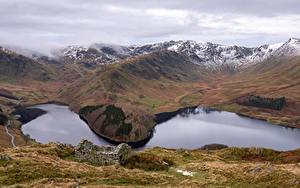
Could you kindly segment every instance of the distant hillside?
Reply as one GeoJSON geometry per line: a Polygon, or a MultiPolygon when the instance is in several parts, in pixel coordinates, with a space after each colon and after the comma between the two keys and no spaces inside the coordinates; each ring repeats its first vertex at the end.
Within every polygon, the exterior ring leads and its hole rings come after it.
{"type": "Polygon", "coordinates": [[[257,85],[256,91],[258,92],[270,95],[284,95],[289,97],[295,100],[300,100],[300,55],[295,57],[271,58],[261,63],[247,69],[240,73],[236,75],[239,79],[244,80],[252,81],[253,84],[257,85]]]}
{"type": "MultiPolygon", "coordinates": [[[[195,91],[200,88],[195,87],[198,81],[208,81],[210,78],[209,73],[205,68],[190,62],[186,56],[170,51],[161,51],[145,55],[134,57],[120,63],[104,67],[103,70],[97,72],[88,78],[82,79],[74,83],[63,91],[62,97],[72,103],[83,103],[87,104],[96,102],[117,102],[136,105],[145,105],[152,109],[172,102],[177,103],[173,100],[180,100],[176,98],[180,95],[184,96],[187,91],[195,91]]],[[[194,95],[200,94],[199,92],[194,95]]]]}
{"type": "Polygon", "coordinates": [[[261,62],[271,57],[289,56],[298,55],[300,54],[300,39],[294,38],[290,38],[287,42],[272,44],[267,44],[256,47],[248,47],[233,45],[232,46],[219,44],[208,42],[198,42],[189,40],[171,41],[150,44],[126,46],[96,43],[87,47],[83,46],[69,46],[55,51],[54,55],[59,58],[62,62],[69,63],[80,64],[89,67],[94,67],[98,65],[110,64],[122,61],[127,58],[150,53],[167,50],[176,52],[183,55],[187,56],[191,62],[204,66],[208,69],[217,72],[235,72],[261,62]]]}
{"type": "Polygon", "coordinates": [[[218,105],[222,104],[222,109],[241,113],[248,116],[267,120],[277,124],[295,126],[300,127],[300,56],[290,57],[281,56],[283,57],[272,57],[256,65],[250,67],[238,73],[223,78],[223,80],[218,80],[214,82],[215,88],[210,90],[205,93],[204,98],[200,100],[200,103],[210,105],[214,104],[218,105]],[[246,95],[253,93],[262,97],[273,98],[278,98],[285,97],[287,102],[281,111],[242,106],[235,104],[236,99],[246,95]]]}
{"type": "MultiPolygon", "coordinates": [[[[145,55],[138,56],[135,58],[130,59],[125,62],[121,63],[119,67],[115,69],[114,74],[118,72],[130,75],[140,79],[153,80],[165,79],[169,79],[173,81],[193,81],[197,80],[201,78],[206,78],[207,72],[201,69],[202,67],[194,64],[190,62],[188,58],[185,56],[172,51],[168,51],[160,51],[145,55]]],[[[116,79],[115,77],[111,79],[116,79]]]]}
{"type": "Polygon", "coordinates": [[[4,48],[0,47],[0,79],[4,79],[10,81],[20,81],[26,79],[30,79],[44,81],[50,80],[54,78],[54,72],[48,67],[44,65],[39,63],[34,60],[19,54],[13,52],[4,48]]]}

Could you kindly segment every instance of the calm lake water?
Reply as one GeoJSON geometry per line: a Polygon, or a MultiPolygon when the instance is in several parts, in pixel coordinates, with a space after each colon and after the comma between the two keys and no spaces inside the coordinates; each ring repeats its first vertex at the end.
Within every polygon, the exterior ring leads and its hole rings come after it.
{"type": "Polygon", "coordinates": [[[28,134],[32,138],[39,142],[43,143],[56,142],[69,143],[67,144],[77,145],[82,139],[86,139],[91,141],[95,144],[100,145],[108,145],[109,143],[102,139],[98,136],[92,131],[90,129],[85,122],[81,120],[77,114],[69,110],[68,106],[64,106],[52,104],[45,104],[41,105],[34,106],[35,108],[39,108],[47,111],[47,113],[27,123],[22,126],[22,130],[23,134],[28,134]]]}
{"type": "MultiPolygon", "coordinates": [[[[243,117],[233,113],[221,111],[212,111],[200,108],[197,108],[194,113],[182,115],[178,115],[167,121],[156,126],[155,131],[152,138],[144,147],[151,147],[158,146],[170,148],[198,148],[204,145],[214,143],[224,144],[230,146],[238,146],[249,147],[253,146],[270,148],[278,150],[288,150],[295,149],[300,147],[300,129],[295,129],[278,126],[262,121],[243,117]]],[[[53,141],[57,141],[77,145],[81,139],[87,139],[99,145],[107,145],[108,143],[99,137],[89,129],[85,122],[81,120],[77,114],[70,111],[67,106],[61,106],[53,104],[48,104],[44,105],[34,106],[49,112],[22,126],[22,130],[24,134],[28,134],[33,138],[42,143],[47,143],[53,141]]]]}

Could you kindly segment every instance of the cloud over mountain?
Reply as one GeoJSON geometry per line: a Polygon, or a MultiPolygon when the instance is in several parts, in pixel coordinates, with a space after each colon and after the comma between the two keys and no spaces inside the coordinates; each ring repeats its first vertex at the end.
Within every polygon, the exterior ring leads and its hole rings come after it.
{"type": "Polygon", "coordinates": [[[50,1],[26,0],[0,0],[0,44],[20,45],[46,52],[55,47],[73,44],[89,44],[95,42],[105,42],[123,44],[130,44],[171,40],[189,39],[199,41],[209,41],[227,44],[236,44],[250,46],[282,41],[291,36],[299,37],[300,33],[300,13],[297,0],[278,0],[270,1],[253,0],[249,1],[235,0],[225,0],[221,1],[213,0],[198,1],[194,0],[182,1],[173,1],[169,0],[163,1],[152,0],[144,2],[133,0],[113,1],[103,0],[99,1],[93,0],[88,1],[78,0],[54,0],[50,1]]]}

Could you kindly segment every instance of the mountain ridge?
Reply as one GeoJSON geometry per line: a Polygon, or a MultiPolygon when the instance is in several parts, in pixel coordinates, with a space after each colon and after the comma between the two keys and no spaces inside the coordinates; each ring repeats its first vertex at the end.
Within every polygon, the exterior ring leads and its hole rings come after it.
{"type": "Polygon", "coordinates": [[[287,42],[283,43],[271,44],[272,45],[267,44],[256,47],[246,47],[234,45],[225,45],[208,42],[198,42],[190,40],[169,41],[157,43],[141,45],[132,45],[126,46],[101,43],[95,43],[87,47],[81,46],[71,46],[58,50],[58,57],[77,63],[83,62],[93,64],[101,64],[99,65],[115,63],[119,62],[126,58],[144,54],[148,54],[152,52],[164,50],[174,51],[188,56],[193,63],[205,65],[208,69],[215,70],[222,70],[222,67],[227,66],[234,70],[239,70],[260,62],[272,56],[281,56],[284,54],[294,55],[295,54],[300,54],[300,43],[298,38],[290,38],[287,42]]]}

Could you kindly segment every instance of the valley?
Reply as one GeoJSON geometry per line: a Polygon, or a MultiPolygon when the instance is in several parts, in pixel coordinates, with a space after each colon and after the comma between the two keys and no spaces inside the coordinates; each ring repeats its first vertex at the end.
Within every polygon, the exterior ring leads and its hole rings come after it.
{"type": "Polygon", "coordinates": [[[42,183],[59,186],[86,185],[99,185],[116,186],[120,185],[139,186],[149,185],[154,179],[159,186],[172,186],[178,183],[183,186],[254,186],[252,179],[260,185],[275,184],[282,186],[296,186],[299,182],[299,139],[300,117],[300,56],[297,50],[300,45],[299,39],[292,38],[275,49],[274,44],[255,48],[249,48],[188,41],[169,42],[131,47],[94,45],[95,49],[69,47],[68,51],[56,57],[37,56],[33,57],[25,56],[4,48],[0,48],[0,152],[0,185],[9,185],[34,186],[42,183]],[[74,148],[83,137],[98,145],[113,145],[125,142],[138,149],[127,164],[104,166],[83,163],[75,159],[74,148]],[[182,118],[176,110],[196,106],[201,107],[196,111],[182,112],[182,118]],[[165,120],[158,123],[156,118],[161,114],[174,114],[165,120]],[[58,141],[71,145],[64,145],[49,143],[58,141]],[[46,172],[42,170],[46,165],[51,166],[46,172]],[[80,169],[75,178],[73,169],[80,169]],[[12,135],[16,148],[12,149],[12,135]],[[23,174],[31,173],[28,180],[23,174]],[[134,178],[131,172],[138,173],[134,178]],[[222,183],[215,180],[221,177],[222,183]],[[16,172],[17,165],[22,167],[16,172]],[[107,173],[102,176],[99,171],[107,173]],[[59,170],[53,172],[52,167],[59,170]]]}
{"type": "Polygon", "coordinates": [[[151,0],[147,1],[135,0],[53,0],[49,1],[29,0],[0,0],[0,188],[50,188],[54,187],[79,188],[162,187],[169,188],[300,188],[300,17],[299,0],[197,0],[151,0]]]}
{"type": "MultiPolygon", "coordinates": [[[[299,127],[300,116],[299,103],[300,58],[294,51],[298,49],[299,39],[291,38],[276,49],[273,47],[266,51],[260,51],[262,59],[251,62],[248,57],[241,60],[240,53],[246,50],[242,47],[223,47],[220,52],[214,50],[216,54],[224,54],[224,50],[229,50],[228,54],[235,54],[235,62],[242,61],[241,66],[227,67],[227,61],[218,61],[213,63],[215,68],[211,68],[213,62],[207,63],[202,59],[203,63],[195,61],[195,55],[202,53],[212,53],[210,49],[219,49],[218,45],[214,45],[210,43],[202,43],[198,44],[192,41],[167,42],[137,47],[124,47],[96,45],[103,54],[110,55],[114,54],[114,59],[120,59],[113,63],[99,65],[94,62],[99,60],[90,54],[95,51],[80,52],[86,48],[70,48],[64,59],[58,58],[40,57],[32,59],[1,47],[1,94],[1,107],[7,115],[11,113],[17,105],[25,106],[52,101],[58,101],[68,104],[73,111],[78,112],[82,108],[89,105],[93,106],[105,104],[114,104],[124,110],[126,114],[134,117],[143,116],[150,120],[152,115],[162,112],[178,110],[178,108],[198,105],[233,112],[250,117],[265,120],[275,124],[291,127],[299,127]],[[236,100],[241,97],[252,93],[265,97],[286,97],[286,102],[282,110],[277,110],[247,106],[238,104],[236,100]],[[84,60],[80,63],[65,59],[72,57],[68,54],[73,54],[72,58],[84,60]],[[250,62],[248,66],[244,66],[246,59],[250,62]],[[279,55],[283,51],[288,51],[286,55],[279,55]],[[86,56],[93,61],[84,61],[86,56]]],[[[256,53],[259,48],[247,49],[251,56],[259,56],[250,53],[256,53]]],[[[137,121],[133,117],[130,121],[137,121]]]]}

